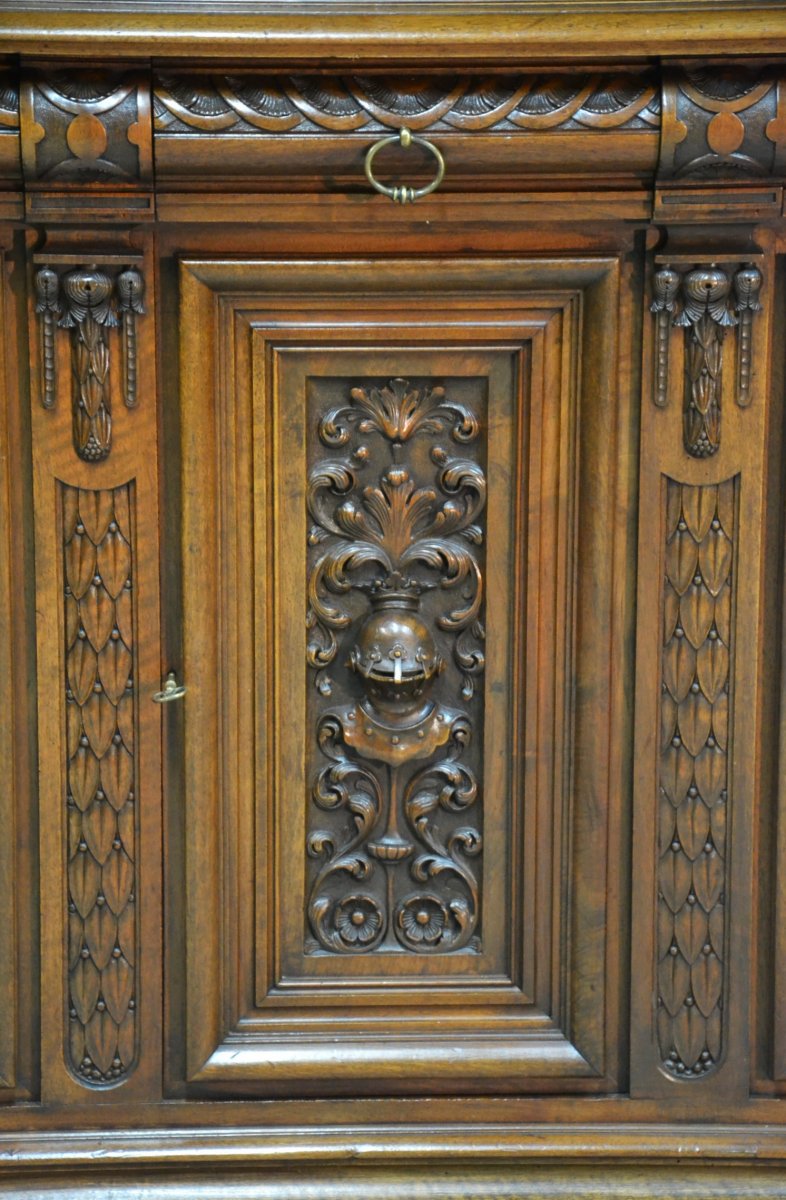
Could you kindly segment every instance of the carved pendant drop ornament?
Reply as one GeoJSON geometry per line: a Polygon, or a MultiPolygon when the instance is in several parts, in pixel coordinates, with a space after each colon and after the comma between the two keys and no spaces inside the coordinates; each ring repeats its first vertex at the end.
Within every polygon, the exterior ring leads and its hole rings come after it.
{"type": "Polygon", "coordinates": [[[42,402],[45,408],[54,408],[56,395],[55,360],[55,324],[71,331],[73,444],[77,455],[86,462],[100,462],[107,458],[111,450],[112,427],[110,385],[110,348],[108,330],[120,325],[122,337],[122,367],[124,398],[127,407],[135,407],[137,400],[136,318],[143,313],[144,280],[136,267],[125,267],[115,277],[94,265],[76,268],[61,276],[49,264],[37,271],[35,278],[36,307],[41,323],[42,402]]]}
{"type": "Polygon", "coordinates": [[[668,403],[669,348],[672,325],[685,330],[685,382],[683,412],[683,439],[685,451],[692,457],[701,459],[713,456],[720,448],[721,430],[722,384],[725,337],[730,328],[737,327],[737,404],[744,408],[750,404],[751,360],[751,331],[753,314],[761,310],[758,295],[762,285],[762,275],[754,264],[743,265],[733,275],[714,263],[707,266],[696,266],[682,274],[671,263],[661,267],[654,276],[654,298],[650,308],[656,317],[655,404],[662,408],[668,403]]]}
{"type": "Polygon", "coordinates": [[[310,466],[308,486],[310,533],[308,662],[314,676],[313,703],[318,751],[313,777],[307,850],[311,863],[307,948],[312,952],[442,952],[479,949],[479,788],[468,748],[480,738],[475,680],[483,668],[482,518],[487,486],[477,445],[472,456],[454,454],[453,447],[468,448],[479,441],[480,427],[475,411],[442,388],[395,379],[385,384],[350,387],[348,401],[322,410],[317,417],[320,458],[310,466]],[[339,448],[342,457],[321,457],[339,448]]]}

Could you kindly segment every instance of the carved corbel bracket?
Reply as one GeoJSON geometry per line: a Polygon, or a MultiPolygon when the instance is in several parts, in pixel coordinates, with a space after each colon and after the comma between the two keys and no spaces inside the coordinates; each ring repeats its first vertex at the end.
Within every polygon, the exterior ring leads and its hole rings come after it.
{"type": "Polygon", "coordinates": [[[56,327],[68,328],[71,335],[72,394],[74,447],[79,457],[88,462],[98,462],[108,458],[111,448],[110,346],[109,329],[119,326],[122,340],[122,374],[125,405],[130,408],[137,404],[136,319],[143,314],[144,278],[134,261],[98,258],[87,265],[72,267],[62,273],[51,259],[37,269],[35,276],[36,311],[40,317],[41,339],[42,404],[47,408],[54,408],[56,396],[56,327]]]}
{"type": "Polygon", "coordinates": [[[724,345],[728,330],[737,328],[737,360],[736,403],[743,408],[750,404],[751,358],[751,333],[753,314],[761,309],[758,297],[763,282],[761,273],[754,262],[691,264],[662,261],[654,275],[651,309],[656,319],[656,352],[654,402],[659,407],[667,406],[669,390],[669,350],[674,327],[683,328],[685,335],[685,376],[683,410],[684,448],[692,458],[705,458],[714,455],[720,447],[724,345]]]}

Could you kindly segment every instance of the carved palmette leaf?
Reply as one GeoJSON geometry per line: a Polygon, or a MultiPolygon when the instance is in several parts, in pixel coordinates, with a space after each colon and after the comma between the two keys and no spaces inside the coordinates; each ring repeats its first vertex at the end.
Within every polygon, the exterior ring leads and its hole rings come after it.
{"type": "Polygon", "coordinates": [[[693,965],[702,953],[708,934],[708,920],[706,915],[698,904],[689,904],[683,906],[675,916],[673,928],[676,942],[682,955],[689,964],[693,965]]]}
{"type": "Polygon", "coordinates": [[[92,693],[82,710],[82,717],[85,733],[97,756],[101,758],[108,750],[117,727],[116,709],[108,698],[103,694],[92,693]]]}
{"type": "Polygon", "coordinates": [[[136,943],[135,914],[132,906],[128,906],[121,913],[117,922],[117,943],[128,964],[136,961],[135,948],[136,943]]]}
{"type": "Polygon", "coordinates": [[[98,657],[98,669],[101,683],[105,693],[112,704],[117,705],[124,693],[129,679],[132,663],[132,657],[130,652],[122,641],[118,639],[107,644],[98,657]]]}
{"type": "Polygon", "coordinates": [[[112,598],[116,599],[128,579],[131,562],[130,546],[120,534],[110,532],[101,544],[98,551],[98,568],[106,589],[112,598]]]}
{"type": "Polygon", "coordinates": [[[713,708],[701,693],[689,693],[679,708],[678,719],[680,735],[685,746],[691,756],[695,758],[703,748],[711,732],[713,708]]]}
{"type": "Polygon", "coordinates": [[[74,905],[69,913],[68,920],[69,933],[68,940],[68,965],[69,971],[73,970],[81,956],[81,952],[84,944],[84,937],[85,927],[84,922],[74,905]]]}
{"type": "Polygon", "coordinates": [[[711,529],[699,550],[699,557],[701,572],[705,585],[715,598],[727,580],[731,566],[732,548],[728,538],[722,530],[711,529]]]}
{"type": "Polygon", "coordinates": [[[715,953],[701,954],[693,966],[691,975],[692,991],[696,1006],[703,1017],[708,1018],[717,1007],[721,996],[723,977],[722,965],[715,953]]]}
{"type": "Polygon", "coordinates": [[[705,748],[697,758],[694,766],[696,784],[706,805],[710,808],[717,804],[726,785],[727,765],[725,754],[716,749],[705,748]]]}
{"type": "Polygon", "coordinates": [[[111,853],[113,841],[117,831],[117,819],[112,807],[102,800],[96,800],[82,816],[82,826],[84,838],[92,855],[100,865],[104,864],[111,853]]]}
{"type": "Polygon", "coordinates": [[[668,744],[663,753],[661,775],[661,787],[669,799],[672,805],[676,807],[682,803],[692,782],[694,766],[693,759],[683,747],[674,747],[668,744]]]}
{"type": "Polygon", "coordinates": [[[107,1074],[116,1054],[118,1034],[117,1025],[108,1011],[95,1011],[87,1023],[85,1031],[85,1041],[88,1054],[100,1072],[107,1074]]]}
{"type": "Polygon", "coordinates": [[[674,1044],[682,1062],[693,1064],[698,1060],[704,1048],[706,1035],[705,1023],[701,1013],[696,1009],[695,1005],[683,1005],[675,1017],[673,1028],[674,1044]]]}
{"type": "Polygon", "coordinates": [[[717,852],[711,851],[700,856],[694,864],[693,869],[693,887],[698,901],[708,914],[715,907],[721,897],[725,880],[725,864],[717,852]]]}
{"type": "MultiPolygon", "coordinates": [[[[706,641],[700,648],[697,658],[697,677],[703,693],[711,705],[715,705],[721,698],[729,677],[729,659],[728,648],[718,639],[706,641]]],[[[713,716],[713,727],[716,720],[713,716]]]]}
{"type": "Polygon", "coordinates": [[[666,558],[666,569],[670,583],[678,594],[682,596],[689,586],[696,572],[699,548],[692,536],[686,531],[678,530],[667,547],[666,558]]]}
{"type": "Polygon", "coordinates": [[[687,796],[676,813],[676,826],[682,848],[687,857],[694,861],[702,851],[709,831],[710,823],[709,811],[700,796],[687,796]]]}
{"type": "Polygon", "coordinates": [[[96,569],[96,550],[94,545],[87,536],[75,533],[66,546],[65,556],[66,578],[72,593],[77,600],[81,600],[91,583],[96,569]]]}
{"type": "Polygon", "coordinates": [[[715,607],[712,597],[703,586],[694,584],[690,586],[680,600],[679,610],[681,626],[688,641],[693,649],[697,651],[703,646],[708,637],[714,619],[715,607]]]}
{"type": "Polygon", "coordinates": [[[725,800],[720,800],[713,805],[710,811],[712,840],[716,849],[721,856],[725,857],[726,847],[726,838],[727,812],[725,800]]]}
{"type": "Polygon", "coordinates": [[[661,788],[659,799],[659,819],[658,824],[659,852],[662,857],[670,848],[676,832],[676,819],[673,805],[665,791],[661,788]]]}
{"type": "Polygon", "coordinates": [[[99,765],[98,760],[89,748],[79,747],[69,764],[68,780],[70,792],[78,808],[83,812],[87,809],[94,797],[99,781],[99,765]]]}
{"type": "Polygon", "coordinates": [[[80,626],[80,611],[79,606],[75,598],[69,593],[65,598],[65,622],[66,644],[66,652],[71,649],[77,637],[80,626]]]}
{"type": "Polygon", "coordinates": [[[126,1015],[133,992],[134,978],[134,972],[123,956],[112,959],[102,976],[102,989],[105,1002],[110,1013],[117,1025],[121,1024],[126,1015]]]}
{"type": "Polygon", "coordinates": [[[696,657],[694,649],[685,638],[673,638],[664,651],[663,662],[663,676],[664,682],[674,700],[679,704],[686,698],[694,680],[696,668],[696,657]]]}
{"type": "Polygon", "coordinates": [[[690,967],[678,951],[674,954],[668,952],[661,961],[658,971],[659,996],[663,1004],[671,1016],[675,1017],[681,1010],[690,989],[690,967]]]}
{"type": "Polygon", "coordinates": [[[68,871],[69,891],[76,908],[82,918],[86,918],[96,902],[101,882],[101,871],[98,864],[88,852],[82,852],[76,854],[69,864],[68,871]]]}
{"type": "Polygon", "coordinates": [[[680,614],[680,598],[668,582],[664,588],[663,627],[663,644],[667,644],[673,636],[680,614]]]}
{"type": "Polygon", "coordinates": [[[119,811],[126,802],[133,785],[134,760],[122,744],[118,746],[112,745],[101,761],[100,774],[101,784],[108,800],[115,810],[119,811]]]}
{"type": "Polygon", "coordinates": [[[702,543],[706,537],[715,514],[717,498],[717,490],[714,486],[694,487],[683,485],[680,491],[674,489],[674,496],[681,495],[682,514],[688,529],[691,535],[697,543],[702,543]]]}
{"type": "Polygon", "coordinates": [[[116,598],[115,611],[115,617],[116,627],[120,636],[125,644],[130,647],[133,643],[132,623],[133,615],[131,593],[126,586],[116,598]]]}
{"type": "Polygon", "coordinates": [[[117,832],[123,845],[129,854],[129,857],[133,858],[135,815],[133,802],[130,801],[125,804],[117,815],[117,832]]]}
{"type": "Polygon", "coordinates": [[[110,523],[113,517],[114,506],[112,492],[107,490],[95,491],[80,489],[78,498],[80,519],[90,540],[98,547],[106,535],[110,523]]]}
{"type": "Polygon", "coordinates": [[[664,692],[661,704],[661,745],[664,750],[669,746],[673,744],[677,727],[678,705],[667,692],[664,692]]]}
{"type": "Polygon", "coordinates": [[[70,986],[72,1003],[82,1024],[86,1025],[95,1009],[100,993],[100,973],[90,958],[84,958],[80,957],[76,965],[70,973],[70,986]]]}
{"type": "Polygon", "coordinates": [[[82,840],[82,818],[76,806],[69,806],[67,815],[68,829],[68,858],[70,862],[78,852],[79,853],[82,840]]]}
{"type": "Polygon", "coordinates": [[[713,707],[712,714],[712,726],[715,739],[718,745],[723,751],[727,751],[728,731],[728,695],[725,691],[721,691],[713,707]]]}
{"type": "Polygon", "coordinates": [[[117,704],[117,729],[124,745],[128,751],[133,753],[135,739],[133,699],[126,690],[117,704]]]}
{"type": "Polygon", "coordinates": [[[79,616],[88,641],[95,652],[101,651],[109,639],[113,629],[115,620],[115,604],[104,587],[92,585],[82,599],[79,608],[79,616]]]}
{"type": "MultiPolygon", "coordinates": [[[[94,964],[103,973],[112,959],[112,953],[115,947],[117,930],[117,920],[106,904],[101,905],[97,904],[90,913],[84,925],[84,939],[94,964]]],[[[102,976],[102,990],[105,995],[106,987],[105,980],[102,976]]]]}
{"type": "Polygon", "coordinates": [[[682,852],[669,850],[661,860],[658,877],[663,899],[673,914],[677,912],[685,905],[691,889],[692,877],[690,862],[682,852]]]}
{"type": "Polygon", "coordinates": [[[134,1012],[129,1011],[118,1030],[118,1055],[122,1063],[128,1064],[132,1062],[135,1052],[135,1023],[134,1012]]]}
{"type": "Polygon", "coordinates": [[[132,862],[123,850],[119,850],[111,855],[109,860],[103,871],[102,883],[106,900],[113,913],[117,915],[124,909],[128,902],[133,886],[134,875],[132,862]]]}
{"type": "Polygon", "coordinates": [[[78,704],[84,707],[93,689],[96,679],[97,662],[93,649],[82,640],[77,639],[67,657],[67,669],[68,681],[78,704]]]}

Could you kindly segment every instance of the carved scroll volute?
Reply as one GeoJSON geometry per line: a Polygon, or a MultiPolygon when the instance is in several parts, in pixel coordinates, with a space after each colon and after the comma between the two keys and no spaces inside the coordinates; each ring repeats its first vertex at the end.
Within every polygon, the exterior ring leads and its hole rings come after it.
{"type": "Polygon", "coordinates": [[[315,730],[324,765],[317,770],[312,791],[313,804],[323,813],[352,815],[351,834],[344,820],[309,832],[308,855],[318,861],[307,903],[312,952],[435,951],[474,949],[479,913],[479,884],[469,860],[482,849],[479,829],[455,820],[477,802],[478,788],[471,766],[462,760],[475,726],[469,709],[454,707],[434,691],[447,663],[438,643],[452,647],[460,701],[472,705],[475,675],[482,670],[482,579],[478,549],[483,539],[477,519],[485,504],[485,477],[477,460],[453,457],[440,445],[432,444],[430,478],[424,478],[423,455],[412,443],[425,435],[448,433],[459,443],[473,442],[480,429],[470,409],[451,400],[442,387],[416,387],[398,378],[384,387],[351,387],[348,404],[320,414],[320,440],[326,448],[347,447],[347,458],[313,463],[309,475],[310,544],[317,548],[309,576],[309,661],[322,697],[315,730]],[[425,597],[436,588],[447,593],[460,587],[460,598],[431,622],[422,609],[425,597]],[[347,674],[341,686],[327,674],[339,653],[338,636],[346,629],[347,674]],[[340,598],[350,591],[367,598],[360,618],[340,598]],[[364,439],[381,438],[383,448],[372,454],[364,439]],[[333,699],[335,690],[344,691],[345,703],[333,699]]]}
{"type": "Polygon", "coordinates": [[[762,283],[761,273],[753,263],[742,264],[733,272],[715,263],[681,270],[670,263],[660,267],[654,275],[652,310],[656,318],[654,403],[661,408],[668,403],[670,347],[673,327],[683,328],[685,337],[685,374],[683,398],[683,440],[685,451],[693,458],[706,458],[716,454],[720,446],[724,355],[726,336],[729,330],[737,327],[737,358],[736,401],[741,408],[750,404],[751,358],[751,330],[753,313],[761,310],[758,296],[762,283]]]}
{"type": "Polygon", "coordinates": [[[107,458],[111,450],[112,428],[110,382],[111,329],[121,326],[124,396],[126,405],[133,408],[137,401],[136,318],[143,313],[144,280],[136,267],[125,267],[115,275],[112,269],[93,264],[68,271],[61,276],[54,265],[48,264],[37,271],[35,277],[36,308],[41,324],[42,404],[53,409],[56,399],[57,383],[55,375],[55,318],[58,327],[68,329],[71,335],[73,441],[76,454],[86,462],[99,462],[107,458]]]}

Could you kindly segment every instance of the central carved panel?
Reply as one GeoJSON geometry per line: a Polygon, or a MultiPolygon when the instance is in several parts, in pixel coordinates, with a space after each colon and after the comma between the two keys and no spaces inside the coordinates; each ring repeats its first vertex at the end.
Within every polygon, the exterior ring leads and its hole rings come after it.
{"type": "Polygon", "coordinates": [[[430,952],[479,951],[481,812],[478,777],[482,751],[482,697],[476,685],[484,666],[483,639],[485,391],[479,380],[392,379],[318,379],[309,382],[308,489],[308,640],[310,741],[306,950],[311,953],[430,952]]]}

